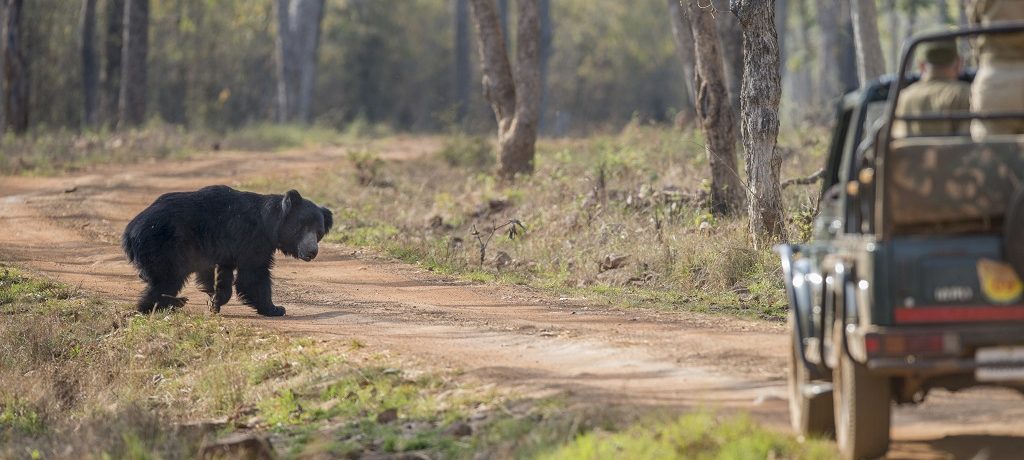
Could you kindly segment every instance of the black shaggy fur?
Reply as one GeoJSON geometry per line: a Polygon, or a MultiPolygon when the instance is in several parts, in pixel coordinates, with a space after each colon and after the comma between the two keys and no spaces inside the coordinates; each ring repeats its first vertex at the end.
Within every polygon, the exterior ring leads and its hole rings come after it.
{"type": "Polygon", "coordinates": [[[194,192],[176,192],[163,195],[138,215],[127,225],[122,238],[122,247],[129,261],[137,267],[140,278],[148,284],[137,304],[139,312],[147,313],[155,309],[181,307],[187,299],[176,297],[190,274],[197,273],[196,281],[201,290],[210,296],[211,310],[216,311],[231,298],[233,284],[240,299],[263,316],[282,316],[286,309],[273,305],[271,291],[271,272],[275,251],[279,250],[286,255],[308,261],[317,256],[317,244],[332,225],[332,212],[302,197],[297,191],[292,190],[283,195],[266,195],[238,191],[222,185],[206,187],[194,192]]]}

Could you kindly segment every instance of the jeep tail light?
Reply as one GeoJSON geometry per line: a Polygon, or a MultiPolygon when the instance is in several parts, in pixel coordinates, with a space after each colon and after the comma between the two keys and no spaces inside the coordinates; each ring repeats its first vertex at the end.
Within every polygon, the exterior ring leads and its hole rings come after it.
{"type": "Polygon", "coordinates": [[[960,350],[958,337],[954,334],[946,334],[941,333],[870,333],[865,336],[865,348],[868,354],[872,356],[932,355],[945,354],[957,354],[960,350]]]}

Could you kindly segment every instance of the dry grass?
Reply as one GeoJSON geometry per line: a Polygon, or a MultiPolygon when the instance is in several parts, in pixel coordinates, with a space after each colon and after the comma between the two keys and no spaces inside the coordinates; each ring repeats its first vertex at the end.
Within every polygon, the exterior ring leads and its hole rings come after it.
{"type": "Polygon", "coordinates": [[[10,133],[0,137],[0,174],[24,174],[47,175],[76,171],[96,164],[115,163],[124,164],[133,162],[171,158],[180,158],[221,149],[252,151],[260,151],[334,144],[353,139],[379,135],[383,129],[368,125],[354,125],[344,133],[325,127],[267,124],[257,124],[225,133],[197,130],[187,130],[183,127],[154,121],[140,128],[117,131],[38,130],[19,137],[10,133]]]}
{"type": "MultiPolygon", "coordinates": [[[[541,142],[535,174],[512,183],[499,183],[482,167],[480,142],[457,135],[436,157],[377,165],[369,181],[363,168],[344,163],[328,174],[250,182],[247,187],[268,191],[294,187],[337,210],[336,229],[328,238],[359,246],[370,246],[438,271],[463,275],[478,280],[501,280],[556,289],[561,293],[582,294],[623,305],[656,305],[663,308],[722,312],[782,321],[785,308],[776,258],[769,250],[754,251],[749,243],[744,217],[718,218],[709,214],[706,203],[707,164],[699,134],[632,125],[619,135],[541,142]],[[484,265],[479,264],[479,246],[474,229],[485,239],[493,228],[514,218],[527,226],[527,232],[513,241],[498,234],[488,243],[484,265]],[[604,261],[627,255],[624,266],[608,270],[604,261]]],[[[782,138],[787,177],[808,175],[820,166],[826,136],[782,138]]],[[[789,233],[798,239],[806,230],[816,186],[789,187],[786,194],[793,220],[789,233]]],[[[367,163],[365,151],[356,166],[367,163]]]]}

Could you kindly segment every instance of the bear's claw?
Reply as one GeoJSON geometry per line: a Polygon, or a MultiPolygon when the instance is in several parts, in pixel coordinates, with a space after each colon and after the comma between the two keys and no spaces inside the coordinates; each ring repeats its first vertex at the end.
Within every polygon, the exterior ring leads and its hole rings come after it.
{"type": "Polygon", "coordinates": [[[286,311],[285,308],[277,306],[270,307],[272,308],[261,310],[257,310],[257,313],[264,316],[276,317],[279,316],[284,316],[286,311]]]}
{"type": "Polygon", "coordinates": [[[160,307],[173,309],[171,310],[182,308],[186,305],[188,301],[188,297],[177,297],[164,294],[165,295],[161,295],[160,307]]]}

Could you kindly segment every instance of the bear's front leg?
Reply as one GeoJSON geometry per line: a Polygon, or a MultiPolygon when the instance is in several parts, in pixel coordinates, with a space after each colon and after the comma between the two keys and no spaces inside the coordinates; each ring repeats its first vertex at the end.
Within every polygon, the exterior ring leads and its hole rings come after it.
{"type": "Polygon", "coordinates": [[[286,313],[284,308],[273,305],[272,301],[270,272],[269,267],[247,268],[239,267],[235,285],[237,293],[242,302],[254,308],[260,314],[266,316],[282,316],[286,313]]]}

